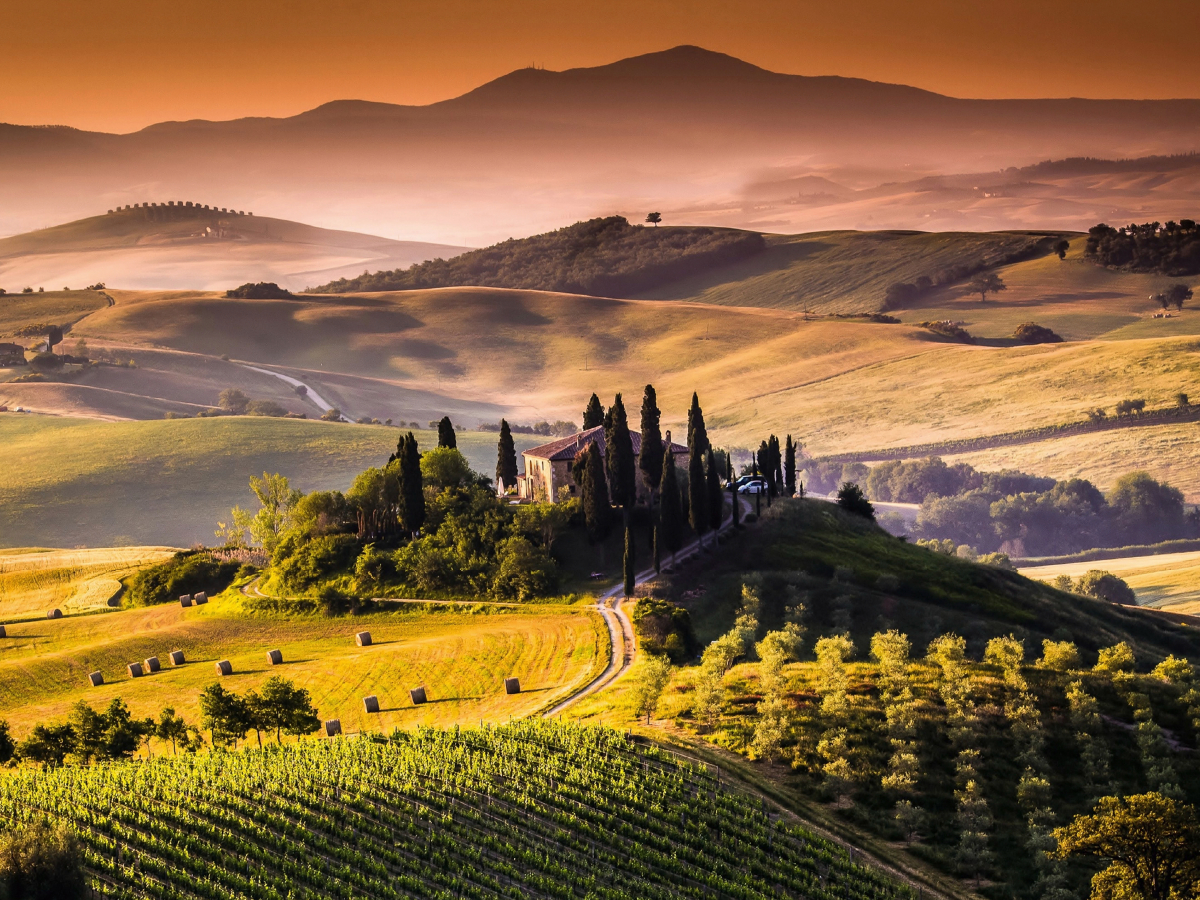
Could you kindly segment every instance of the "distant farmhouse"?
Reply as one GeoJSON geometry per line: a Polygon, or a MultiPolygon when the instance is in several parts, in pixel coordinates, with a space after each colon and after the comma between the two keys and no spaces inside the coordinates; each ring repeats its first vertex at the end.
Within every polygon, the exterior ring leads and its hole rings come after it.
{"type": "Polygon", "coordinates": [[[13,343],[0,343],[0,361],[7,361],[11,360],[25,363],[25,350],[23,346],[13,343]]]}
{"type": "MultiPolygon", "coordinates": [[[[517,476],[518,497],[523,500],[543,502],[555,502],[562,488],[566,488],[569,495],[575,495],[578,489],[570,469],[576,457],[588,444],[596,443],[603,459],[606,453],[604,427],[598,426],[523,452],[525,471],[517,476]]],[[[663,443],[674,453],[676,465],[686,471],[689,463],[688,447],[671,442],[669,430],[663,443]]],[[[639,471],[637,486],[639,500],[648,499],[649,492],[639,471]]],[[[641,437],[638,431],[630,431],[635,458],[640,453],[641,437]]]]}

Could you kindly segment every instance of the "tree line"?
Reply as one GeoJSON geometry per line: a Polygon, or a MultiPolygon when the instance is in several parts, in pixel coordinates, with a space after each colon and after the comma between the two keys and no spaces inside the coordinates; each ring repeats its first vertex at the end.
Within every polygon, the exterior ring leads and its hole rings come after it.
{"type": "Polygon", "coordinates": [[[1175,277],[1200,274],[1200,230],[1192,218],[1164,223],[1152,222],[1115,227],[1102,223],[1089,229],[1084,255],[1100,265],[1138,272],[1152,272],[1175,277]]]}

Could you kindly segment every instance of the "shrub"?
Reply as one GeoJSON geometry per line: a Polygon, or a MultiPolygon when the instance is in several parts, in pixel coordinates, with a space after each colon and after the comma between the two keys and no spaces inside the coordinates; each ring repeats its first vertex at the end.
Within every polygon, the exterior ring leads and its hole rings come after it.
{"type": "Polygon", "coordinates": [[[1075,585],[1076,593],[1108,601],[1112,603],[1124,605],[1137,605],[1136,596],[1133,590],[1121,578],[1101,570],[1090,570],[1078,579],[1075,585]]]}
{"type": "Polygon", "coordinates": [[[920,326],[936,334],[958,342],[974,344],[975,340],[965,329],[948,320],[920,322],[920,326]]]}
{"type": "Polygon", "coordinates": [[[503,542],[497,549],[498,566],[492,588],[494,594],[498,597],[509,598],[523,601],[551,594],[557,586],[557,570],[554,562],[544,550],[534,546],[522,537],[511,537],[503,542]]]}
{"type": "Polygon", "coordinates": [[[643,596],[635,604],[632,619],[640,644],[650,653],[666,652],[677,665],[695,656],[700,650],[695,636],[689,612],[664,599],[643,596]]]}
{"type": "Polygon", "coordinates": [[[338,422],[342,421],[342,413],[336,408],[330,408],[324,412],[324,414],[320,417],[322,421],[333,422],[338,422]]]}
{"type": "Polygon", "coordinates": [[[288,411],[276,402],[268,400],[253,400],[245,405],[245,414],[252,416],[277,417],[283,417],[287,415],[288,411]]]}
{"type": "Polygon", "coordinates": [[[358,555],[358,540],[354,535],[332,534],[318,536],[299,544],[289,541],[282,542],[271,565],[286,590],[305,592],[322,580],[350,566],[358,555]]]}
{"type": "Polygon", "coordinates": [[[875,517],[874,508],[857,484],[850,482],[844,482],[839,489],[837,496],[837,505],[844,510],[851,513],[874,521],[875,517]]]}
{"type": "Polygon", "coordinates": [[[1079,652],[1075,644],[1068,641],[1055,641],[1047,639],[1043,641],[1043,657],[1036,663],[1039,667],[1061,672],[1065,672],[1078,669],[1081,664],[1079,652]]]}
{"type": "Polygon", "coordinates": [[[6,832],[0,840],[0,896],[7,900],[74,900],[90,895],[84,875],[81,850],[73,833],[64,826],[51,826],[41,821],[6,832]]]}
{"type": "Polygon", "coordinates": [[[1134,653],[1127,643],[1121,642],[1113,646],[1104,648],[1099,651],[1098,661],[1095,667],[1096,671],[1113,673],[1122,672],[1133,672],[1136,662],[1134,653]]]}
{"type": "Polygon", "coordinates": [[[174,601],[181,595],[204,591],[212,595],[225,590],[233,580],[240,565],[232,561],[220,561],[207,552],[185,552],[176,553],[170,560],[143,570],[132,577],[128,583],[128,600],[132,605],[143,606],[174,601]]]}
{"type": "Polygon", "coordinates": [[[245,413],[250,402],[250,397],[238,388],[230,388],[221,392],[218,399],[218,406],[223,410],[234,415],[241,415],[245,413]]]}
{"type": "Polygon", "coordinates": [[[64,359],[56,354],[45,352],[40,352],[30,359],[28,364],[34,371],[43,373],[61,370],[64,364],[64,359]]]}
{"type": "Polygon", "coordinates": [[[246,283],[237,288],[227,290],[226,297],[238,299],[285,299],[295,297],[292,293],[271,282],[261,282],[257,283],[246,283]]]}
{"type": "Polygon", "coordinates": [[[1015,330],[1013,336],[1016,340],[1024,344],[1062,343],[1062,338],[1050,329],[1033,323],[1022,323],[1015,330]]]}

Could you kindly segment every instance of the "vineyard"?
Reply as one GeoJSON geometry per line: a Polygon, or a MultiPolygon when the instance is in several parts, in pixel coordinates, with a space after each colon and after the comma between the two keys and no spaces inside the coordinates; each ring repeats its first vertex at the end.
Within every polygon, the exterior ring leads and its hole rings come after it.
{"type": "Polygon", "coordinates": [[[98,896],[127,898],[479,898],[743,898],[803,896],[812,900],[862,900],[912,896],[913,892],[854,862],[839,846],[777,818],[759,801],[723,789],[715,772],[655,748],[634,744],[616,730],[528,721],[490,729],[397,731],[391,738],[298,742],[238,753],[218,753],[43,772],[23,769],[0,780],[0,814],[13,823],[45,818],[70,825],[81,837],[86,867],[98,896]]]}

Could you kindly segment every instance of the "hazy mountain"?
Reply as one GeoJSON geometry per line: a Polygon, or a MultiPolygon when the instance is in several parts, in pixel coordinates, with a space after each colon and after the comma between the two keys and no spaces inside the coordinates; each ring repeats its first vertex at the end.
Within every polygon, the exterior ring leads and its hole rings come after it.
{"type": "MultiPolygon", "coordinates": [[[[420,107],[353,101],[336,101],[289,118],[166,122],[123,136],[58,128],[0,127],[0,229],[18,230],[109,205],[172,196],[222,196],[242,207],[343,228],[474,244],[541,231],[563,221],[609,212],[678,211],[677,221],[756,226],[742,189],[768,181],[816,175],[853,191],[949,173],[993,171],[1059,157],[1128,157],[1191,151],[1200,145],[1200,100],[1136,101],[1081,100],[961,100],[903,86],[848,78],[783,75],[696,47],[679,47],[602,66],[559,71],[520,69],[451,100],[420,107]]],[[[1070,220],[1022,220],[1012,225],[1080,227],[1076,209],[1053,212],[1070,220]]],[[[861,202],[822,227],[863,225],[864,207],[861,202]]]]}

